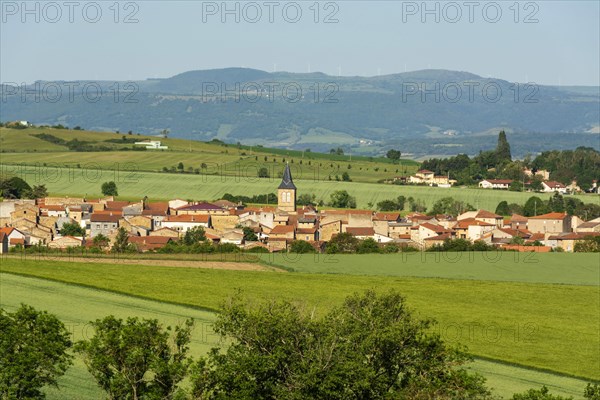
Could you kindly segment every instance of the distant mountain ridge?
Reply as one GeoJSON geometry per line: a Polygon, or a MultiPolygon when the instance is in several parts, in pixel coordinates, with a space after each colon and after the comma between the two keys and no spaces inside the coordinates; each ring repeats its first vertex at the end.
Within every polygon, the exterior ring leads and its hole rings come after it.
{"type": "Polygon", "coordinates": [[[390,148],[398,148],[417,157],[463,153],[471,154],[494,147],[491,138],[501,129],[507,130],[516,155],[584,145],[600,148],[600,89],[596,87],[560,87],[517,84],[499,79],[485,78],[469,72],[442,70],[425,70],[370,77],[336,77],[317,72],[311,73],[269,72],[246,68],[227,68],[184,72],[169,78],[131,82],[85,81],[69,82],[77,88],[70,97],[66,82],[37,82],[40,88],[59,86],[64,89],[61,98],[34,98],[35,85],[30,85],[25,96],[18,88],[2,86],[3,99],[1,120],[27,120],[35,124],[61,124],[73,127],[77,125],[90,129],[155,134],[168,128],[173,136],[203,140],[217,139],[254,145],[261,144],[275,147],[326,151],[335,146],[355,154],[380,154],[390,148]],[[79,89],[85,86],[102,91],[102,95],[92,98],[79,89]]]}

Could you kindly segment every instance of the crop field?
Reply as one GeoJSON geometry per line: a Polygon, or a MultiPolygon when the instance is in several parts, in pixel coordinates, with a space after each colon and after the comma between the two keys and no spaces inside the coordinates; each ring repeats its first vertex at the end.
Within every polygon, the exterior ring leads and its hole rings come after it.
{"type": "MultiPolygon", "coordinates": [[[[7,310],[14,310],[26,298],[28,304],[55,314],[63,321],[71,333],[74,341],[88,337],[92,333],[87,322],[112,314],[121,318],[133,316],[158,319],[165,325],[176,325],[188,318],[193,318],[195,322],[191,346],[191,354],[195,357],[202,354],[210,347],[216,344],[218,340],[209,326],[216,316],[212,313],[194,308],[138,298],[90,288],[42,279],[8,274],[0,274],[0,305],[7,310]]],[[[484,360],[478,359],[469,366],[472,370],[485,376],[495,393],[503,398],[509,397],[512,393],[522,391],[545,384],[555,393],[565,395],[580,396],[586,382],[582,380],[484,360]]],[[[102,393],[94,384],[81,359],[77,357],[74,364],[60,381],[61,390],[48,389],[47,393],[50,400],[95,400],[102,397],[102,393]]]]}
{"type": "Polygon", "coordinates": [[[224,299],[240,287],[252,299],[286,298],[302,302],[322,313],[334,304],[340,304],[348,294],[371,288],[384,291],[394,288],[405,295],[409,304],[422,316],[435,318],[437,323],[434,329],[447,341],[465,344],[473,354],[480,357],[592,379],[598,379],[599,351],[598,288],[594,286],[406,277],[292,273],[252,272],[160,267],[111,263],[83,263],[52,261],[41,262],[4,259],[0,271],[25,275],[78,284],[161,301],[216,310],[224,299]]]}
{"type": "MultiPolygon", "coordinates": [[[[140,199],[147,195],[150,200],[164,200],[176,198],[212,201],[221,198],[226,192],[235,195],[255,195],[275,192],[281,178],[274,177],[261,179],[248,175],[227,176],[159,173],[132,171],[126,168],[114,169],[91,169],[20,166],[0,164],[1,172],[22,177],[31,185],[45,184],[51,195],[67,195],[96,197],[101,196],[100,187],[103,182],[112,180],[116,182],[120,197],[128,199],[140,199]]],[[[494,211],[501,200],[523,204],[533,194],[527,193],[464,188],[443,188],[374,184],[369,183],[325,181],[301,174],[295,176],[294,181],[298,189],[298,195],[307,194],[315,194],[317,201],[329,202],[331,193],[338,190],[347,190],[350,195],[356,197],[358,208],[367,208],[369,203],[376,204],[381,200],[394,199],[401,195],[421,200],[428,208],[437,200],[448,196],[470,203],[475,207],[494,211]]],[[[598,196],[579,196],[584,202],[600,201],[598,196]]],[[[535,194],[543,199],[549,198],[550,194],[535,194]]],[[[3,162],[6,155],[2,155],[3,162]]]]}
{"type": "Polygon", "coordinates": [[[2,153],[2,163],[10,164],[47,165],[65,167],[74,167],[78,165],[89,168],[137,170],[151,172],[162,171],[164,167],[168,168],[175,167],[182,161],[185,171],[199,169],[204,174],[211,174],[233,176],[256,177],[260,168],[266,167],[270,176],[277,177],[282,171],[286,162],[292,166],[295,175],[319,180],[340,178],[343,172],[348,172],[353,181],[362,182],[375,182],[381,179],[415,173],[419,164],[411,160],[402,160],[397,164],[392,164],[389,159],[377,158],[371,161],[368,157],[344,156],[244,146],[211,144],[197,141],[116,134],[112,133],[33,128],[23,130],[0,128],[0,149],[2,153]],[[46,133],[67,141],[74,139],[111,148],[115,151],[83,152],[67,151],[68,147],[43,140],[34,135],[46,133]],[[126,141],[118,143],[123,136],[127,140],[159,140],[169,147],[169,150],[123,151],[122,148],[130,148],[135,145],[126,141]]]}
{"type": "Polygon", "coordinates": [[[286,267],[284,269],[305,273],[392,276],[514,282],[600,286],[600,254],[594,253],[526,253],[499,251],[500,252],[471,252],[445,253],[423,252],[387,254],[264,254],[260,256],[267,265],[286,267]]]}

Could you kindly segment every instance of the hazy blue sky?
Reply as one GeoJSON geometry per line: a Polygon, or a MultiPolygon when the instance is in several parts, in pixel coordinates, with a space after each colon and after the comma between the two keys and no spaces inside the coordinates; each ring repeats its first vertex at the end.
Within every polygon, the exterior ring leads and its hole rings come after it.
{"type": "Polygon", "coordinates": [[[116,8],[113,1],[76,1],[70,6],[59,0],[50,6],[45,2],[28,2],[26,14],[21,1],[1,1],[0,52],[0,82],[31,82],[38,79],[84,79],[121,80],[171,76],[188,70],[243,66],[271,71],[275,69],[295,72],[318,71],[336,75],[376,75],[431,68],[460,70],[512,81],[570,85],[600,85],[600,1],[551,1],[521,2],[515,7],[513,1],[457,3],[428,2],[426,8],[439,11],[424,15],[421,2],[355,1],[319,2],[317,21],[313,1],[299,2],[273,1],[272,7],[259,0],[248,7],[247,2],[228,2],[227,8],[238,7],[239,22],[235,22],[236,14],[223,15],[222,2],[164,1],[119,2],[116,8]],[[337,22],[325,23],[324,18],[332,12],[337,22]],[[126,16],[132,13],[137,22],[125,23],[126,16]],[[253,23],[257,8],[263,13],[260,19],[253,23]],[[293,23],[298,9],[303,13],[297,22],[293,23]],[[495,16],[498,9],[503,13],[500,17],[495,16]],[[271,9],[273,22],[268,21],[271,9]]]}

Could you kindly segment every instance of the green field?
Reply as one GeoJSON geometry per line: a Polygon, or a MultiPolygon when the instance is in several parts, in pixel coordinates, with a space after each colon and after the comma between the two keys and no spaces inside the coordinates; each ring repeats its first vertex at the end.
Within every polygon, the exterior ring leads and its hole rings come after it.
{"type": "Polygon", "coordinates": [[[283,267],[288,270],[306,273],[390,276],[474,280],[556,284],[587,285],[600,286],[600,253],[530,253],[508,252],[473,252],[451,253],[415,252],[414,253],[384,254],[261,254],[262,260],[269,265],[283,267]]]}
{"type": "MultiPolygon", "coordinates": [[[[0,274],[0,305],[4,308],[12,311],[26,298],[27,303],[39,309],[43,309],[55,314],[64,322],[75,341],[89,336],[91,332],[86,322],[111,314],[121,318],[136,316],[147,318],[156,318],[166,325],[180,324],[185,318],[193,318],[195,322],[190,352],[196,357],[218,342],[209,325],[214,319],[214,314],[193,308],[169,304],[73,285],[41,279],[7,274],[0,274]]],[[[505,399],[515,392],[519,392],[545,384],[558,394],[580,396],[585,383],[581,380],[479,359],[469,367],[475,372],[483,374],[488,381],[488,385],[494,388],[494,393],[505,399]]],[[[50,389],[47,396],[51,400],[95,400],[102,397],[102,392],[95,386],[91,377],[80,359],[76,357],[75,364],[60,381],[61,390],[50,389]]]]}
{"type": "MultiPolygon", "coordinates": [[[[281,178],[267,178],[261,179],[243,174],[236,176],[195,175],[131,171],[126,168],[101,170],[91,169],[20,166],[0,164],[4,173],[16,175],[24,179],[31,185],[45,184],[51,195],[67,195],[96,197],[101,196],[100,189],[102,182],[114,180],[117,184],[120,197],[128,199],[140,199],[147,195],[150,200],[165,200],[177,198],[209,201],[219,199],[226,193],[237,195],[255,195],[275,192],[281,178]]],[[[304,179],[293,178],[298,190],[298,195],[307,194],[315,194],[317,200],[329,201],[331,193],[338,190],[347,190],[349,194],[356,197],[358,208],[367,208],[369,202],[373,204],[386,199],[394,199],[401,195],[422,200],[428,207],[441,198],[450,196],[458,200],[465,201],[478,208],[494,211],[501,200],[523,204],[532,195],[528,193],[462,188],[436,188],[420,186],[405,186],[350,182],[323,181],[315,178],[308,177],[304,179]]],[[[599,197],[585,196],[584,201],[597,201],[599,197]]],[[[550,198],[549,194],[535,194],[542,198],[550,198]]],[[[3,162],[6,155],[1,155],[3,162]]]]}
{"type": "Polygon", "coordinates": [[[0,128],[0,140],[1,162],[7,164],[33,164],[74,167],[78,164],[85,168],[113,169],[118,168],[151,172],[162,171],[163,167],[171,168],[182,162],[186,171],[190,168],[202,170],[204,174],[213,174],[231,176],[256,177],[259,168],[266,167],[272,177],[277,177],[287,161],[292,166],[295,176],[313,179],[328,179],[330,174],[333,180],[337,174],[341,179],[342,172],[348,172],[354,182],[375,182],[381,179],[414,173],[417,169],[418,163],[411,160],[403,160],[398,164],[393,164],[387,159],[356,156],[352,157],[317,153],[244,146],[211,144],[203,142],[178,139],[169,139],[132,135],[122,135],[113,133],[34,128],[24,130],[0,128]],[[65,146],[48,142],[35,136],[41,133],[47,133],[67,141],[75,138],[95,145],[108,146],[115,151],[89,152],[72,152],[65,146]],[[141,141],[148,140],[159,140],[169,147],[169,150],[123,151],[122,148],[131,148],[133,144],[108,142],[105,140],[118,140],[124,137],[141,141]],[[202,169],[203,162],[207,166],[202,169]]]}
{"type": "Polygon", "coordinates": [[[51,261],[43,262],[4,259],[1,267],[2,271],[34,276],[90,286],[162,301],[216,310],[222,300],[237,288],[242,288],[251,297],[259,299],[282,297],[305,302],[316,308],[317,312],[324,312],[333,304],[339,304],[347,294],[371,288],[382,290],[395,288],[406,296],[410,305],[424,316],[433,317],[438,321],[435,329],[447,340],[464,344],[477,356],[598,380],[600,322],[597,317],[600,311],[598,300],[598,288],[593,286],[552,284],[380,276],[228,271],[159,267],[107,263],[89,264],[51,261]]]}

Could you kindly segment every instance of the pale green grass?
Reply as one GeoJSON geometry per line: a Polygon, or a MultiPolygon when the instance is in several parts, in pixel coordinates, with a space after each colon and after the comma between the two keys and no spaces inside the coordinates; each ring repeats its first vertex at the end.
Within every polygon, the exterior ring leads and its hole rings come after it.
{"type": "Polygon", "coordinates": [[[380,290],[396,289],[406,296],[409,304],[423,316],[435,318],[438,322],[435,328],[447,341],[466,344],[472,353],[479,356],[586,378],[597,378],[600,360],[598,287],[586,286],[404,277],[232,271],[158,267],[112,263],[37,262],[4,259],[0,269],[4,271],[80,284],[168,302],[217,309],[224,298],[240,287],[253,299],[284,298],[303,302],[322,313],[335,304],[340,304],[347,295],[373,288],[380,290]]]}
{"type": "MultiPolygon", "coordinates": [[[[202,200],[215,200],[220,198],[226,193],[237,195],[256,195],[276,192],[281,179],[276,177],[260,179],[241,170],[236,176],[220,176],[156,173],[130,171],[125,164],[105,170],[4,165],[1,166],[3,172],[19,176],[24,179],[31,185],[45,184],[52,195],[76,195],[101,196],[100,189],[103,182],[112,180],[116,182],[120,196],[128,198],[142,198],[147,195],[151,200],[176,198],[202,200]]],[[[340,190],[347,190],[349,194],[356,197],[358,208],[367,208],[369,202],[373,204],[386,199],[394,199],[401,195],[421,200],[429,207],[437,200],[449,196],[469,203],[478,208],[494,211],[499,201],[504,200],[522,204],[532,195],[528,193],[474,189],[453,188],[449,189],[415,186],[404,186],[351,182],[340,182],[324,180],[328,178],[318,174],[314,176],[297,168],[294,179],[299,194],[315,194],[317,200],[329,201],[331,193],[340,190]]],[[[584,201],[598,201],[597,196],[577,196],[584,201]]],[[[549,194],[535,194],[542,198],[549,198],[549,194]]]]}
{"type": "MultiPolygon", "coordinates": [[[[205,353],[208,348],[218,343],[218,339],[213,333],[210,325],[215,318],[214,314],[187,307],[136,298],[105,291],[41,279],[5,274],[0,274],[0,306],[13,311],[25,298],[28,305],[54,313],[64,322],[76,341],[90,336],[91,331],[87,322],[111,314],[121,318],[136,316],[144,318],[156,318],[166,325],[180,324],[185,318],[195,318],[195,327],[192,339],[191,353],[194,358],[205,353]]],[[[484,360],[477,359],[468,367],[474,372],[482,374],[487,380],[487,385],[492,388],[494,393],[502,398],[508,398],[514,393],[547,385],[553,393],[566,396],[570,395],[579,398],[586,383],[582,380],[484,360]]],[[[60,389],[47,389],[49,400],[95,400],[103,398],[103,394],[96,386],[80,358],[76,358],[75,363],[60,380],[60,389]]]]}
{"type": "MultiPolygon", "coordinates": [[[[55,315],[62,320],[75,341],[88,338],[94,333],[89,322],[112,314],[119,318],[137,317],[158,319],[165,326],[182,324],[187,318],[192,318],[195,323],[190,349],[194,355],[203,354],[211,347],[218,343],[218,339],[213,333],[211,325],[215,318],[214,313],[193,308],[180,306],[132,297],[109,292],[45,280],[5,274],[0,274],[0,307],[13,312],[22,302],[30,305],[39,310],[45,310],[55,315]]],[[[81,359],[77,357],[74,364],[60,381],[60,390],[50,388],[48,391],[49,399],[71,400],[86,399],[95,400],[103,397],[103,393],[96,385],[81,359]]]]}
{"type": "Polygon", "coordinates": [[[357,275],[399,276],[410,277],[429,277],[455,279],[463,279],[582,285],[600,286],[600,253],[530,253],[508,252],[464,252],[448,253],[415,252],[411,253],[383,254],[261,254],[262,260],[267,264],[306,273],[322,273],[357,275]]]}

